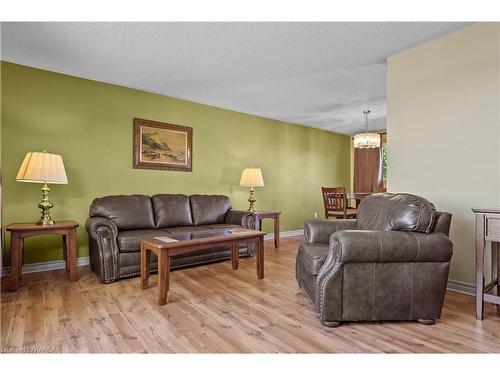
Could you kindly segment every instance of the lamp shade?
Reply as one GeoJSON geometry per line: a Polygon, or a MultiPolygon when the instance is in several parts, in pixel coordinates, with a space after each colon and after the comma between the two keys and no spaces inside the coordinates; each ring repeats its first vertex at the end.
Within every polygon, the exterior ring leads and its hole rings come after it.
{"type": "Polygon", "coordinates": [[[16,180],[20,182],[48,183],[55,184],[67,184],[68,182],[62,158],[60,155],[43,152],[28,152],[24,159],[17,175],[16,180]]]}
{"type": "Polygon", "coordinates": [[[259,187],[264,186],[264,183],[261,170],[260,168],[245,168],[242,173],[242,175],[240,181],[240,186],[244,186],[259,187]]]}

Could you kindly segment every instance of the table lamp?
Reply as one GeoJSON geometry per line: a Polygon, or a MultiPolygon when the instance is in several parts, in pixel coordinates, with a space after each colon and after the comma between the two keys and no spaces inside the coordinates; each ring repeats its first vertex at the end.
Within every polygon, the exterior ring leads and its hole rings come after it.
{"type": "Polygon", "coordinates": [[[256,212],[255,205],[256,200],[254,194],[254,187],[260,187],[264,186],[264,183],[261,170],[260,168],[245,168],[242,173],[240,181],[240,186],[250,186],[250,196],[248,200],[250,204],[248,210],[248,211],[252,212],[256,212]]]}
{"type": "Polygon", "coordinates": [[[60,155],[48,153],[45,149],[43,152],[28,152],[23,161],[16,178],[16,181],[25,182],[42,183],[42,199],[38,206],[41,209],[42,215],[40,219],[37,223],[39,225],[53,225],[54,223],[50,215],[50,210],[53,206],[49,199],[49,188],[46,183],[57,184],[67,184],[68,182],[64,167],[63,161],[60,155]]]}

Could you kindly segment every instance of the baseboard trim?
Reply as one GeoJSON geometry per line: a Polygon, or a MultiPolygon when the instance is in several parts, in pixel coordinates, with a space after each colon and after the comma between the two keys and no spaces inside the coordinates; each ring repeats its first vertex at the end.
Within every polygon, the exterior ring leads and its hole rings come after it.
{"type": "MultiPolygon", "coordinates": [[[[300,230],[294,230],[284,231],[280,232],[280,238],[290,237],[304,235],[304,230],[302,229],[298,229],[300,230]]],[[[267,233],[264,238],[265,239],[274,239],[274,233],[267,233]]]]}
{"type": "Polygon", "coordinates": [[[459,281],[450,279],[448,280],[447,289],[449,290],[457,292],[464,294],[473,295],[475,296],[475,284],[459,281]]]}
{"type": "MultiPolygon", "coordinates": [[[[50,261],[46,262],[34,263],[23,265],[22,273],[31,273],[63,269],[65,268],[65,260],[58,260],[56,261],[50,261]]],[[[87,257],[83,257],[77,258],[77,266],[84,266],[90,264],[88,255],[87,257]]],[[[2,276],[6,276],[8,274],[4,268],[2,271],[2,276]]]]}

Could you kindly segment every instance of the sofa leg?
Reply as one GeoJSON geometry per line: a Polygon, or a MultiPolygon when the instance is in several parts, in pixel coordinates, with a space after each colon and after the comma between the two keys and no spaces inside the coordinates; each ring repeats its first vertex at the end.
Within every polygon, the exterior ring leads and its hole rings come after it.
{"type": "Polygon", "coordinates": [[[342,325],[342,322],[336,321],[328,322],[330,321],[323,321],[322,324],[328,327],[333,328],[340,327],[338,326],[342,325]]]}
{"type": "Polygon", "coordinates": [[[418,319],[417,322],[424,325],[431,325],[435,324],[435,320],[433,319],[418,319]]]}

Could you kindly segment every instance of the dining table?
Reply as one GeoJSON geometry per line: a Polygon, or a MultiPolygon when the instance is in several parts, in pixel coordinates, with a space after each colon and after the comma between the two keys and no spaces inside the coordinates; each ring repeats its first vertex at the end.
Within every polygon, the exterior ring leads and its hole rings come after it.
{"type": "Polygon", "coordinates": [[[346,195],[346,199],[349,200],[354,200],[356,204],[356,208],[358,208],[360,203],[362,199],[369,195],[374,194],[371,192],[347,192],[346,195]]]}

